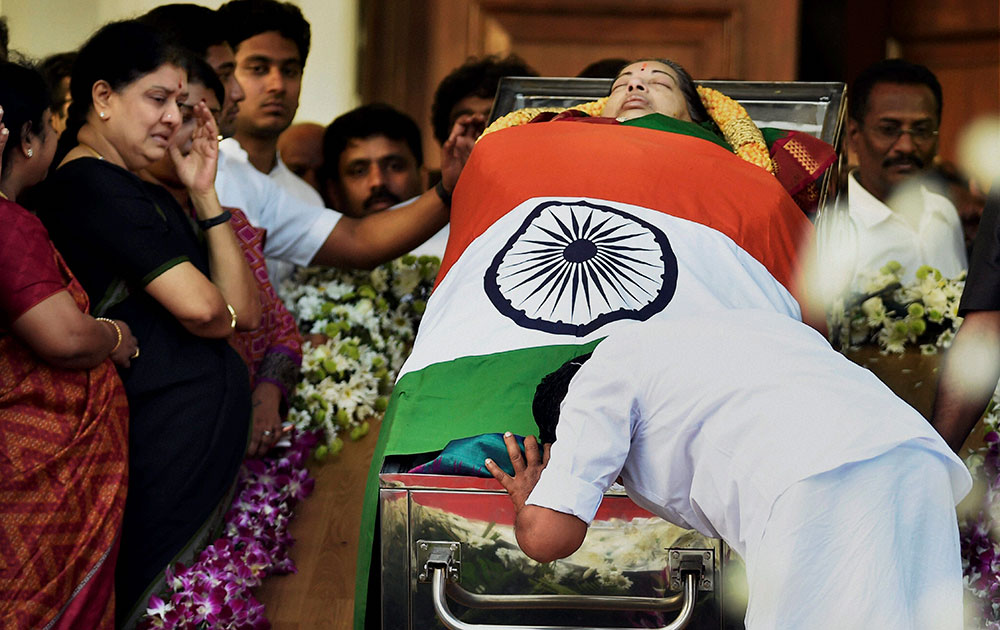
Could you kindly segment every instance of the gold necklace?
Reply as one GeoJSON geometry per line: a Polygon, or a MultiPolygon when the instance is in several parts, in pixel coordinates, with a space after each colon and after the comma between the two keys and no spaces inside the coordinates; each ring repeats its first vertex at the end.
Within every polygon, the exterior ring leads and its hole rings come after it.
{"type": "Polygon", "coordinates": [[[0,197],[1,197],[5,200],[6,200],[10,201],[9,197],[1,190],[0,191],[0,197]]]}
{"type": "Polygon", "coordinates": [[[102,155],[92,147],[88,144],[83,142],[78,142],[79,146],[90,152],[95,157],[100,160],[105,160],[104,156],[102,155]]]}

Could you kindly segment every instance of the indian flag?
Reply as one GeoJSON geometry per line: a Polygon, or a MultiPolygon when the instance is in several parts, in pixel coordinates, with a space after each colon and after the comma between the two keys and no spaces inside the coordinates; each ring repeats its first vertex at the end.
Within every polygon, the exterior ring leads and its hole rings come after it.
{"type": "MultiPolygon", "coordinates": [[[[646,128],[574,121],[557,121],[510,128],[484,137],[473,151],[454,194],[449,242],[435,290],[428,303],[412,353],[401,371],[381,431],[368,489],[373,494],[383,456],[438,451],[452,439],[493,432],[536,433],[531,413],[532,394],[540,379],[570,358],[588,352],[614,329],[653,319],[664,320],[724,309],[765,309],[801,318],[793,282],[799,250],[812,226],[773,175],[704,139],[646,128]]],[[[359,557],[359,585],[365,585],[374,505],[367,505],[359,557]]]]}

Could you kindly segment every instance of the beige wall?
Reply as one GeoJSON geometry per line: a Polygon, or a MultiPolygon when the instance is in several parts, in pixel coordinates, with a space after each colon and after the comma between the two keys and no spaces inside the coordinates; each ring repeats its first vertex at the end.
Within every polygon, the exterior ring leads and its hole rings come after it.
{"type": "MultiPolygon", "coordinates": [[[[310,120],[326,124],[339,114],[359,104],[357,82],[359,27],[358,0],[296,0],[312,27],[312,45],[306,69],[297,120],[310,120]]],[[[112,20],[133,17],[165,2],[161,0],[0,0],[0,14],[7,17],[11,35],[10,47],[36,58],[76,48],[100,25],[112,20]]],[[[224,0],[201,0],[196,2],[216,9],[224,0]]]]}

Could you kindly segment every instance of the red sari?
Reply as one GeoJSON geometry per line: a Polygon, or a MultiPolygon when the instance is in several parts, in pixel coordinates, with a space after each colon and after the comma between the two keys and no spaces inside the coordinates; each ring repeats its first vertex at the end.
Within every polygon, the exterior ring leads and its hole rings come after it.
{"type": "Polygon", "coordinates": [[[87,295],[66,267],[38,219],[14,203],[0,199],[0,627],[7,629],[48,628],[112,628],[114,619],[113,577],[127,484],[127,402],[122,384],[110,359],[89,370],[62,369],[47,364],[11,333],[10,324],[40,301],[66,289],[84,313],[89,307],[87,295]]]}

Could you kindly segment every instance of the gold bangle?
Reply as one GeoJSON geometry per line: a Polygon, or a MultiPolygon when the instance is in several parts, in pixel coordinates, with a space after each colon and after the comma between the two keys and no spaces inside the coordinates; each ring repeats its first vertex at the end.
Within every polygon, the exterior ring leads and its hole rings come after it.
{"type": "Polygon", "coordinates": [[[109,354],[113,353],[120,347],[123,337],[123,335],[120,326],[113,320],[106,318],[102,317],[98,317],[94,320],[104,322],[111,325],[114,329],[116,333],[117,337],[116,343],[112,349],[111,349],[109,354]]]}
{"type": "Polygon", "coordinates": [[[231,329],[235,329],[237,324],[237,316],[234,307],[230,304],[227,303],[226,305],[231,315],[231,329]]]}

